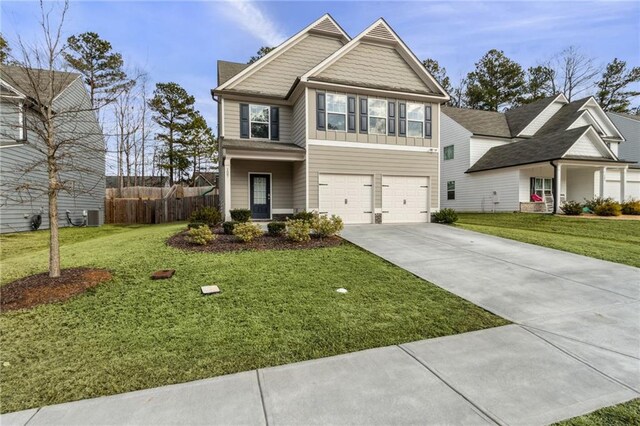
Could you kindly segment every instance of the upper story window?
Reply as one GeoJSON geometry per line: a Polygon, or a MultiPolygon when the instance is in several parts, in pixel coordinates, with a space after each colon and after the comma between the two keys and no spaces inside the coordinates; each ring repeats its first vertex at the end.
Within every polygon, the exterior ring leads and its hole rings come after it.
{"type": "Polygon", "coordinates": [[[347,96],[345,95],[327,93],[326,96],[327,129],[335,131],[346,131],[347,111],[347,96]]]}
{"type": "Polygon", "coordinates": [[[387,135],[387,101],[380,99],[369,99],[368,104],[369,126],[369,133],[376,134],[387,135]]]}
{"type": "Polygon", "coordinates": [[[421,138],[424,137],[424,124],[425,112],[424,108],[422,104],[411,103],[407,103],[407,137],[417,137],[421,138]]]}
{"type": "Polygon", "coordinates": [[[450,146],[445,146],[443,150],[444,154],[444,160],[450,160],[454,159],[454,145],[448,145],[450,146]]]}
{"type": "Polygon", "coordinates": [[[18,117],[17,130],[18,128],[17,136],[17,140],[22,141],[26,140],[26,124],[25,109],[24,104],[18,104],[18,117]]]}
{"type": "Polygon", "coordinates": [[[261,105],[250,105],[250,138],[269,138],[270,109],[269,106],[261,105]]]}

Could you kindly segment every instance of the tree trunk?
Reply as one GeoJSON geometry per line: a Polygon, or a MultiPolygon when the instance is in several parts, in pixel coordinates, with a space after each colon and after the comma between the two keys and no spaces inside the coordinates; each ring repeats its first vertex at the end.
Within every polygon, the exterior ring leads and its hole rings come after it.
{"type": "Polygon", "coordinates": [[[57,196],[58,194],[55,160],[50,156],[48,160],[48,172],[49,182],[48,187],[49,191],[48,195],[49,211],[48,213],[50,229],[49,260],[49,276],[52,278],[60,277],[61,274],[60,265],[59,234],[58,213],[57,196]]]}

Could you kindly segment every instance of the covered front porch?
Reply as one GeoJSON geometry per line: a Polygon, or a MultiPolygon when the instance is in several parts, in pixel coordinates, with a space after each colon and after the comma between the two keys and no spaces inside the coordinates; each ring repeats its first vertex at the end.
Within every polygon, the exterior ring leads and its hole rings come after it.
{"type": "Polygon", "coordinates": [[[221,172],[221,208],[224,213],[225,221],[231,220],[231,209],[250,209],[253,220],[269,220],[285,217],[299,210],[304,210],[305,166],[305,150],[293,144],[249,141],[233,141],[223,141],[221,172]]]}

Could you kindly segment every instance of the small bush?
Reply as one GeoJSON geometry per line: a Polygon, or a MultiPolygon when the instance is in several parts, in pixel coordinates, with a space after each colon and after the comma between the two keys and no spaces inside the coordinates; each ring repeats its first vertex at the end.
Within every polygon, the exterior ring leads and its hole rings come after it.
{"type": "Polygon", "coordinates": [[[604,204],[613,202],[615,201],[611,198],[595,197],[594,198],[589,200],[585,199],[584,206],[585,207],[591,212],[595,212],[598,207],[604,204]]]}
{"type": "Polygon", "coordinates": [[[291,219],[286,222],[287,236],[290,240],[298,242],[306,242],[310,241],[310,236],[311,228],[310,223],[304,220],[300,219],[291,219]]]}
{"type": "Polygon", "coordinates": [[[234,221],[233,221],[223,222],[223,228],[224,234],[228,235],[232,235],[233,233],[234,227],[239,223],[234,221]]]}
{"type": "Polygon", "coordinates": [[[581,215],[583,207],[582,204],[576,201],[567,201],[559,208],[566,214],[564,215],[576,216],[581,215]]]}
{"type": "Polygon", "coordinates": [[[221,212],[217,209],[210,207],[202,207],[195,210],[191,215],[189,221],[192,223],[200,223],[207,224],[210,226],[215,226],[219,225],[222,221],[222,216],[221,212]]]}
{"type": "Polygon", "coordinates": [[[611,201],[607,201],[599,205],[595,208],[594,213],[599,216],[620,216],[622,212],[621,204],[612,200],[611,201]]]}
{"type": "Polygon", "coordinates": [[[257,224],[249,222],[245,222],[243,223],[239,223],[235,226],[232,233],[242,241],[246,243],[251,241],[258,237],[262,236],[263,234],[262,228],[257,224]]]}
{"type": "Polygon", "coordinates": [[[248,209],[232,209],[234,210],[230,210],[230,213],[232,221],[244,223],[249,222],[251,219],[251,211],[248,209]]]}
{"type": "Polygon", "coordinates": [[[267,224],[268,229],[268,233],[273,236],[275,236],[280,235],[284,233],[286,229],[286,223],[284,222],[274,221],[276,222],[271,222],[267,224]]]}
{"type": "Polygon", "coordinates": [[[434,213],[432,217],[434,222],[439,223],[451,224],[458,221],[458,216],[454,209],[444,208],[438,212],[434,213]]]}
{"type": "Polygon", "coordinates": [[[310,212],[302,211],[293,215],[292,219],[295,220],[300,220],[304,221],[308,223],[311,223],[314,218],[314,212],[310,212]]]}
{"type": "Polygon", "coordinates": [[[207,245],[216,238],[216,235],[212,233],[211,229],[207,225],[194,228],[190,228],[187,233],[186,240],[191,243],[201,245],[207,245]]]}
{"type": "Polygon", "coordinates": [[[338,234],[344,227],[343,221],[339,216],[333,215],[330,218],[325,215],[321,215],[317,214],[314,214],[310,224],[311,228],[315,234],[321,238],[332,236],[338,234]]]}
{"type": "Polygon", "coordinates": [[[640,215],[640,200],[631,199],[621,204],[622,212],[622,213],[626,215],[640,215]]]}
{"type": "Polygon", "coordinates": [[[209,226],[205,223],[201,222],[192,222],[187,225],[188,229],[193,229],[198,228],[204,226],[209,226]]]}

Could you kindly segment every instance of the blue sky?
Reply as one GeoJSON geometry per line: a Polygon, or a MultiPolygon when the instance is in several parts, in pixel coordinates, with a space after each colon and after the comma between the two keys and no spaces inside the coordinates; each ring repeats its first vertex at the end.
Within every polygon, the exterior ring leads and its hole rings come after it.
{"type": "MultiPolygon", "coordinates": [[[[196,97],[198,107],[215,130],[215,104],[210,95],[210,89],[216,85],[216,59],[244,62],[262,45],[276,45],[328,11],[350,35],[355,36],[379,17],[384,17],[420,59],[431,57],[437,59],[455,81],[472,69],[475,62],[490,48],[499,48],[526,67],[544,59],[570,45],[577,45],[603,65],[615,57],[626,60],[631,65],[640,65],[640,2],[585,2],[571,1],[507,2],[474,2],[460,1],[438,2],[262,2],[167,1],[157,2],[135,1],[72,1],[66,28],[66,35],[93,30],[112,43],[115,50],[122,52],[128,64],[146,69],[152,81],[176,81],[196,97]]],[[[12,43],[18,34],[27,39],[37,34],[38,3],[1,1],[1,31],[12,43]]]]}

